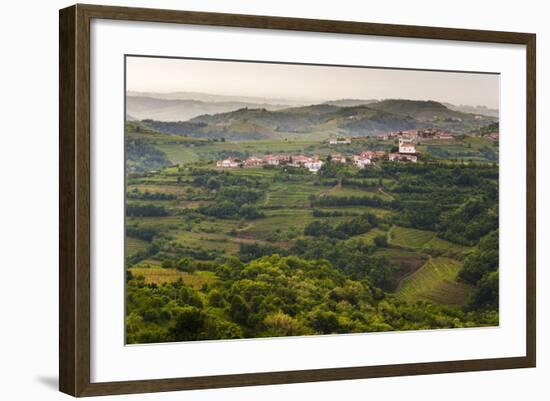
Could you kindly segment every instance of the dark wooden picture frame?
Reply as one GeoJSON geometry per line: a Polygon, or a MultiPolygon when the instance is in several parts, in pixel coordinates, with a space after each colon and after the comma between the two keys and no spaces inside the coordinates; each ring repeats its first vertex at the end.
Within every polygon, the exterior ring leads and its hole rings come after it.
{"type": "Polygon", "coordinates": [[[535,265],[536,149],[535,127],[536,115],[535,56],[536,34],[396,25],[244,15],[84,5],[75,5],[60,11],[59,21],[60,31],[59,110],[60,140],[59,146],[60,154],[59,179],[60,183],[59,219],[60,229],[59,358],[59,387],[62,392],[75,396],[84,396],[229,387],[397,376],[534,367],[536,363],[536,269],[535,265]],[[156,22],[349,34],[514,44],[526,45],[527,97],[527,187],[526,268],[526,356],[517,357],[324,369],[145,380],[92,383],[90,377],[91,352],[90,347],[90,127],[90,23],[93,18],[116,20],[156,22]]]}

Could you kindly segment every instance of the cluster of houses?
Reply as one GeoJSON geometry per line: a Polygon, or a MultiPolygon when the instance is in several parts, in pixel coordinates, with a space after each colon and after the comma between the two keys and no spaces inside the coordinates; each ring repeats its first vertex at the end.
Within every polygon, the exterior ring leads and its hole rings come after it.
{"type": "Polygon", "coordinates": [[[369,150],[361,152],[359,155],[354,155],[347,158],[339,154],[333,154],[331,157],[331,161],[335,163],[344,163],[342,164],[352,163],[359,168],[363,168],[372,164],[376,161],[386,159],[390,161],[402,161],[417,162],[418,158],[418,153],[416,150],[415,140],[401,137],[399,140],[398,152],[375,151],[369,150]]]}
{"type": "Polygon", "coordinates": [[[261,158],[253,157],[243,160],[234,157],[230,157],[217,162],[217,167],[224,168],[249,167],[272,166],[286,165],[293,167],[303,167],[314,173],[318,172],[324,163],[318,156],[313,156],[278,154],[273,154],[271,155],[266,155],[261,158]]]}
{"type": "MultiPolygon", "coordinates": [[[[445,130],[431,128],[426,129],[415,129],[387,132],[377,136],[379,138],[385,141],[393,139],[409,139],[416,143],[423,139],[430,139],[447,140],[451,141],[455,139],[455,135],[445,130]]],[[[335,137],[328,140],[329,145],[334,145],[351,144],[353,139],[357,139],[359,138],[343,137],[335,137]]]]}
{"type": "Polygon", "coordinates": [[[419,130],[413,129],[415,130],[409,130],[393,132],[389,132],[382,135],[380,139],[386,140],[394,138],[399,138],[408,139],[412,140],[416,142],[420,139],[429,139],[452,140],[456,138],[449,132],[442,130],[435,129],[431,129],[419,130]]]}
{"type": "MultiPolygon", "coordinates": [[[[216,163],[218,168],[229,168],[271,166],[279,166],[284,165],[294,167],[303,167],[316,174],[321,168],[325,162],[321,160],[319,156],[292,155],[284,154],[270,154],[260,158],[253,157],[243,160],[233,157],[229,157],[216,163]]],[[[352,164],[361,169],[371,165],[376,161],[386,159],[390,161],[400,161],[417,162],[418,156],[415,143],[412,139],[400,138],[399,143],[398,152],[392,152],[368,150],[352,156],[346,156],[339,154],[332,154],[327,160],[333,163],[348,164],[352,164]]]]}

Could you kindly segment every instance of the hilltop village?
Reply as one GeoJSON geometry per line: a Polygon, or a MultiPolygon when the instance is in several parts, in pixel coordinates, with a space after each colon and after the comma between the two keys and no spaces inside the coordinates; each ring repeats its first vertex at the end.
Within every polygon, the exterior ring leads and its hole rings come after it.
{"type": "MultiPolygon", "coordinates": [[[[346,164],[353,165],[360,169],[373,165],[377,161],[384,160],[392,162],[409,162],[416,163],[420,154],[415,147],[420,140],[454,141],[456,136],[447,131],[429,129],[425,130],[412,130],[389,132],[378,137],[385,141],[397,138],[398,142],[397,151],[393,152],[366,149],[358,154],[350,156],[345,156],[339,153],[334,153],[323,159],[318,155],[309,156],[301,154],[271,154],[260,157],[252,157],[242,160],[236,157],[230,157],[217,161],[216,166],[220,168],[245,168],[267,166],[279,166],[302,167],[316,174],[326,162],[346,164]]],[[[341,145],[352,145],[353,137],[335,137],[326,141],[330,146],[341,145]]],[[[498,141],[499,133],[490,133],[486,137],[493,141],[498,141]]],[[[474,132],[467,136],[477,136],[474,132]]]]}
{"type": "MultiPolygon", "coordinates": [[[[216,166],[219,168],[232,168],[270,166],[279,166],[302,167],[308,169],[311,173],[316,173],[320,170],[324,163],[329,161],[333,163],[348,164],[353,165],[360,169],[373,165],[375,161],[382,160],[387,160],[393,162],[405,161],[414,163],[417,162],[419,154],[416,149],[416,144],[415,139],[402,136],[399,139],[397,152],[389,152],[378,150],[365,150],[358,154],[350,156],[345,156],[339,153],[334,153],[329,155],[324,162],[318,155],[308,156],[301,154],[271,154],[260,157],[250,157],[244,160],[234,157],[229,157],[225,159],[217,161],[216,166]]],[[[352,138],[337,138],[328,140],[330,145],[334,145],[351,144],[352,138]]]]}

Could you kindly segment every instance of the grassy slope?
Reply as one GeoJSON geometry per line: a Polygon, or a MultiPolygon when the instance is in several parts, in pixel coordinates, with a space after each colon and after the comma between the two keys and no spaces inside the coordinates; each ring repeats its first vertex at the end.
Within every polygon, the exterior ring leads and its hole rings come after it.
{"type": "Polygon", "coordinates": [[[425,300],[438,303],[453,305],[463,305],[473,288],[465,284],[457,282],[457,275],[461,267],[461,263],[451,259],[439,257],[440,258],[429,259],[427,263],[411,275],[403,279],[396,293],[397,297],[408,302],[413,302],[421,300],[425,300]]]}
{"type": "Polygon", "coordinates": [[[150,245],[148,242],[137,238],[127,237],[126,238],[125,246],[126,248],[126,255],[130,255],[134,254],[139,251],[144,250],[150,245]]]}
{"type": "Polygon", "coordinates": [[[422,230],[395,226],[391,228],[390,240],[390,244],[405,248],[424,249],[429,248],[444,251],[466,252],[472,248],[449,242],[437,237],[435,232],[426,230],[422,230]]]}
{"type": "Polygon", "coordinates": [[[366,233],[355,237],[354,238],[360,239],[364,241],[369,244],[373,244],[374,242],[374,238],[381,235],[383,236],[387,234],[387,232],[379,228],[376,228],[372,229],[366,233]]]}
{"type": "Polygon", "coordinates": [[[192,273],[182,272],[172,268],[164,268],[157,266],[152,267],[133,267],[129,269],[134,276],[144,276],[146,284],[152,283],[159,284],[174,282],[181,278],[184,283],[198,290],[205,284],[210,284],[218,280],[214,273],[206,271],[196,271],[192,273]]]}
{"type": "Polygon", "coordinates": [[[391,231],[390,236],[390,243],[398,246],[410,248],[420,248],[435,237],[435,233],[431,231],[421,230],[396,226],[394,226],[391,231]]]}

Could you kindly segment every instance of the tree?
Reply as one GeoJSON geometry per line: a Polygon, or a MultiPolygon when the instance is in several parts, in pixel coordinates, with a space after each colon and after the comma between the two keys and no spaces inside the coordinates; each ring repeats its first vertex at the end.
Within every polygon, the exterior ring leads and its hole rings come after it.
{"type": "Polygon", "coordinates": [[[267,328],[266,333],[267,335],[276,336],[291,336],[302,335],[307,332],[306,328],[296,319],[280,311],[266,316],[263,322],[267,328]]]}
{"type": "Polygon", "coordinates": [[[208,302],[210,306],[217,307],[223,307],[225,304],[225,300],[222,294],[219,290],[214,289],[209,292],[208,297],[208,302]]]}
{"type": "Polygon", "coordinates": [[[174,325],[171,330],[171,333],[176,340],[195,340],[201,338],[201,333],[204,329],[204,327],[206,316],[201,310],[195,307],[190,306],[186,307],[181,307],[175,310],[175,314],[174,325]]]}
{"type": "Polygon", "coordinates": [[[467,309],[472,310],[477,310],[487,308],[494,310],[498,310],[499,296],[499,271],[488,273],[481,278],[478,283],[472,297],[467,306],[467,309]]]}
{"type": "Polygon", "coordinates": [[[243,218],[252,220],[253,219],[257,219],[265,216],[262,212],[261,212],[254,206],[247,204],[245,204],[240,207],[239,212],[239,216],[243,218]]]}
{"type": "Polygon", "coordinates": [[[193,266],[190,259],[188,258],[182,258],[178,260],[176,264],[176,268],[180,271],[184,271],[189,272],[194,270],[193,266]]]}
{"type": "Polygon", "coordinates": [[[172,268],[176,267],[176,266],[175,262],[171,259],[165,259],[161,262],[161,266],[164,268],[172,268]]]}
{"type": "Polygon", "coordinates": [[[375,237],[374,237],[373,241],[376,247],[382,248],[387,246],[387,239],[386,235],[379,235],[375,237]]]}
{"type": "Polygon", "coordinates": [[[246,324],[248,317],[248,309],[243,299],[240,295],[236,295],[232,298],[229,309],[229,314],[232,318],[232,319],[241,324],[246,324]]]}
{"type": "Polygon", "coordinates": [[[482,239],[479,244],[477,249],[473,252],[465,259],[463,267],[459,273],[460,278],[470,284],[476,285],[483,276],[498,269],[499,261],[499,245],[498,230],[491,233],[482,239]]]}
{"type": "Polygon", "coordinates": [[[324,334],[329,334],[336,333],[339,328],[339,325],[337,316],[334,312],[322,311],[316,311],[311,318],[311,326],[318,332],[324,334]]]}

